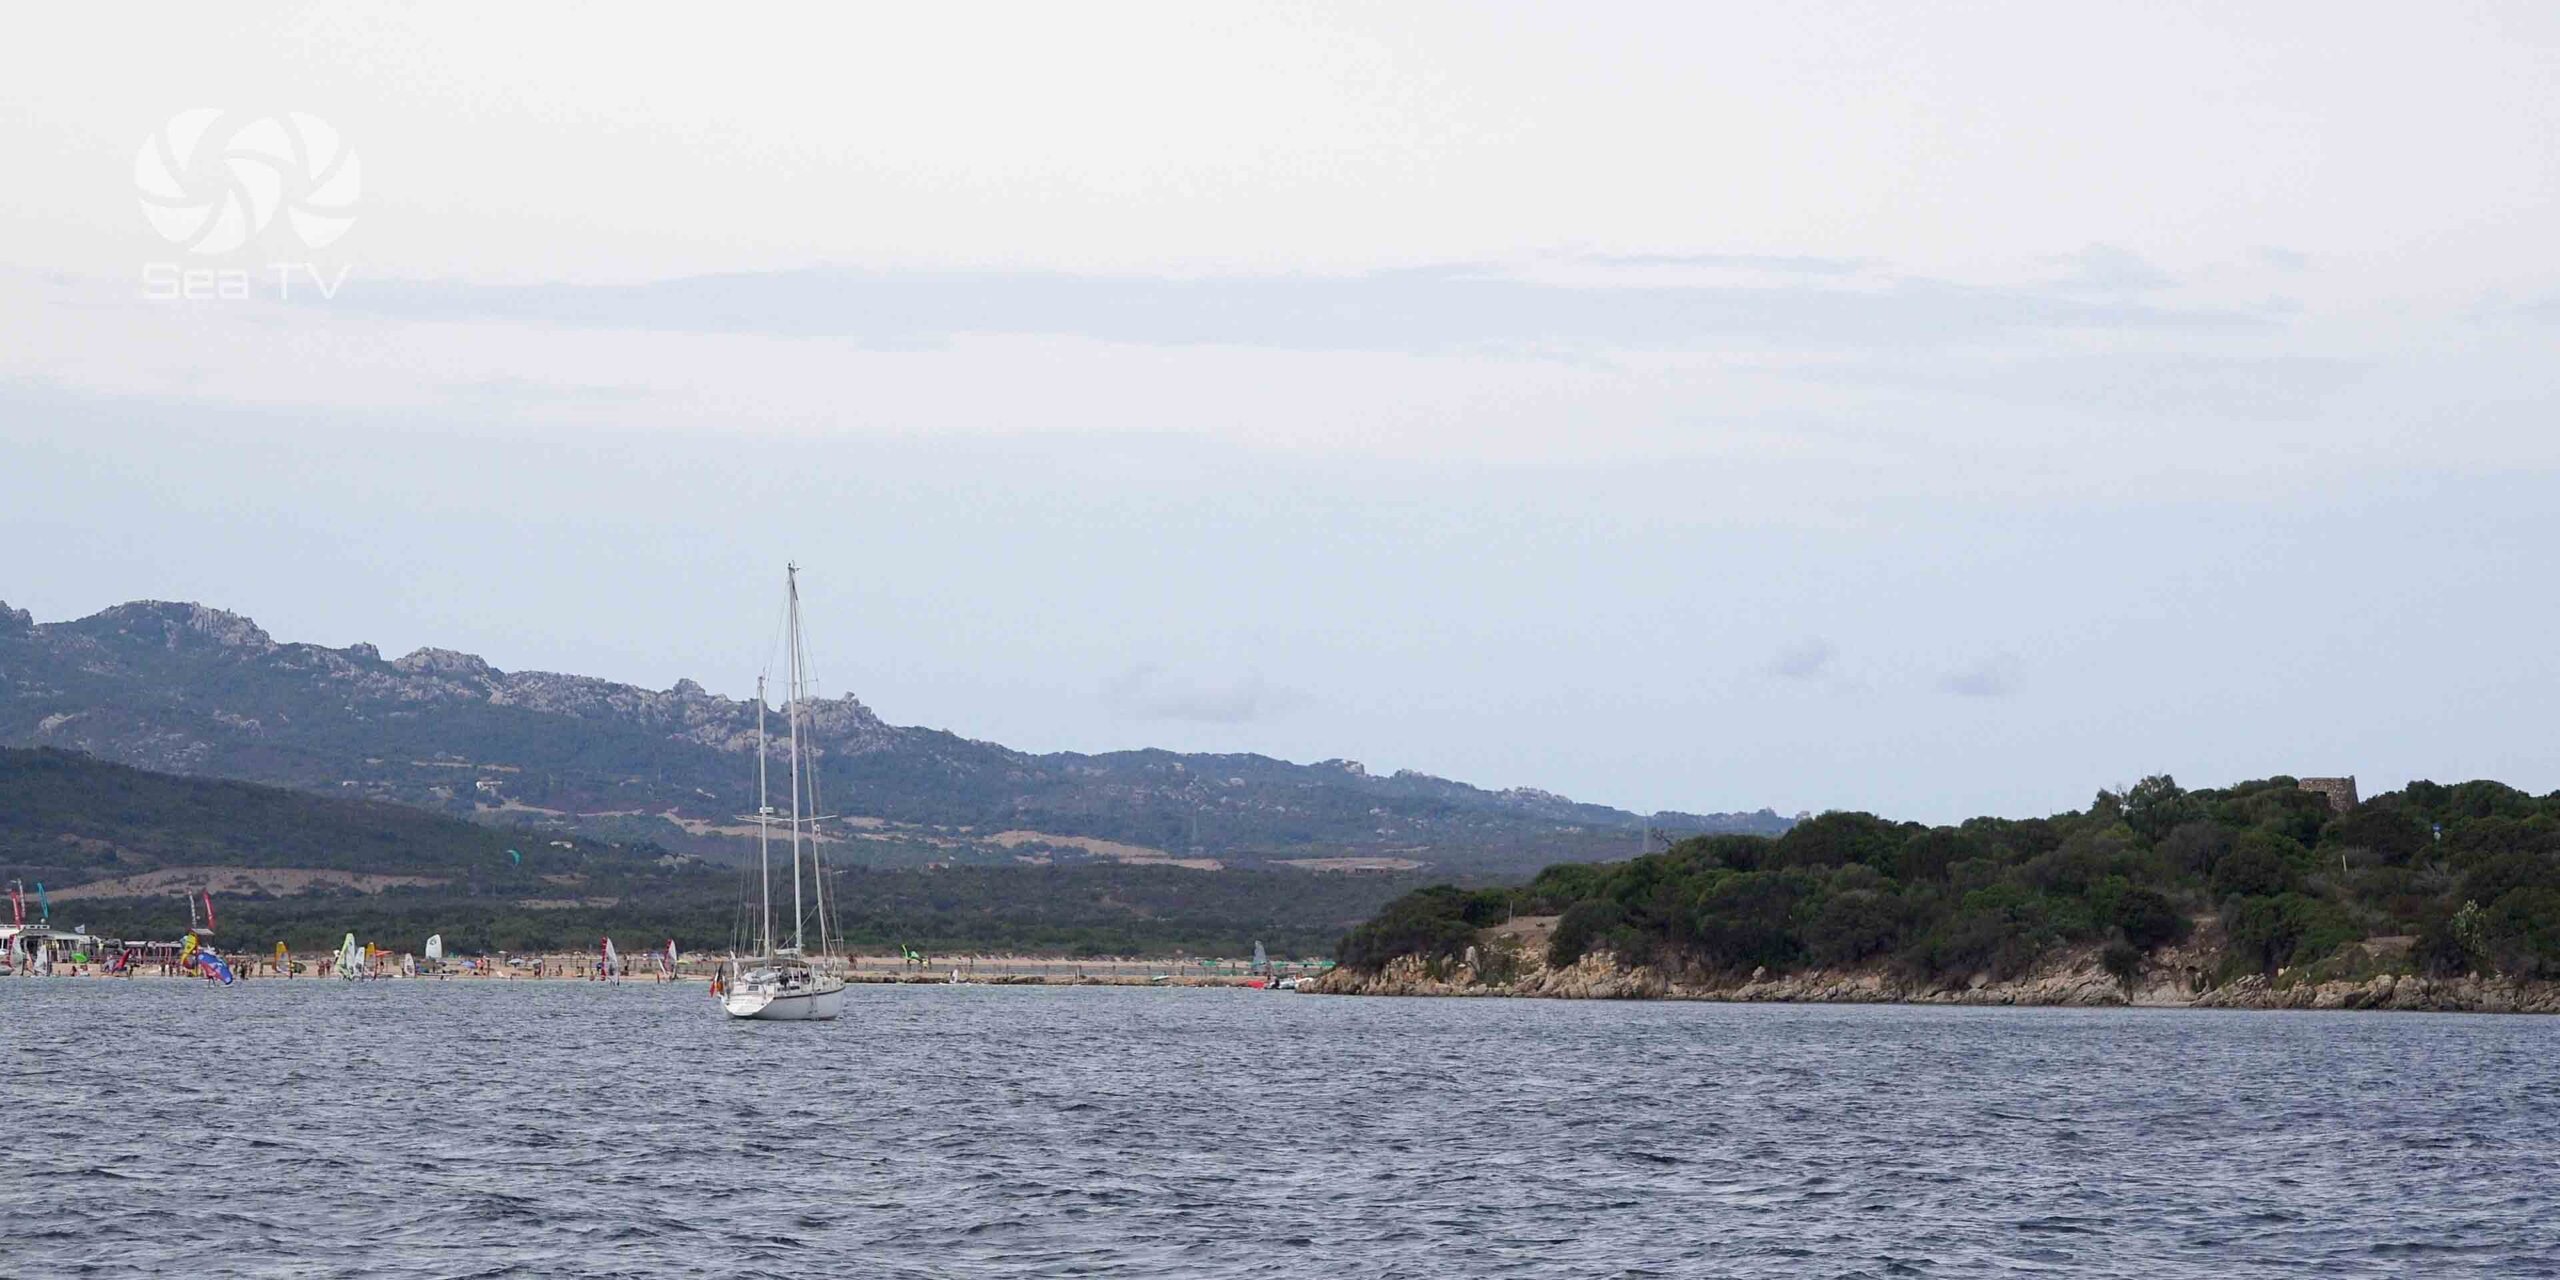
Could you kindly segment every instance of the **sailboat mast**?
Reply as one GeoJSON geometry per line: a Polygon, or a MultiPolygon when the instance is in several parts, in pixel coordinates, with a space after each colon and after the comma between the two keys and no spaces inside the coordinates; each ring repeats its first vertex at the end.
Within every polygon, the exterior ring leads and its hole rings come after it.
{"type": "Polygon", "coordinates": [[[773,954],[772,901],[770,878],[770,807],[767,775],[766,678],[759,675],[757,686],[758,807],[759,858],[762,881],[762,913],[761,954],[768,957],[773,954]]]}
{"type": "MultiPolygon", "coordinates": [[[[809,845],[809,868],[816,924],[820,935],[820,955],[831,956],[834,933],[830,921],[826,876],[819,825],[824,818],[820,778],[815,766],[815,724],[813,716],[810,722],[810,742],[812,757],[807,770],[807,802],[809,845]]],[[[794,640],[805,685],[807,678],[806,671],[805,642],[795,629],[794,640]]]]}
{"type": "Polygon", "coordinates": [[[801,829],[802,815],[800,785],[803,754],[800,732],[802,686],[802,670],[800,658],[800,613],[796,585],[796,567],[796,563],[787,566],[789,671],[789,709],[792,773],[791,780],[791,843],[794,922],[794,951],[803,949],[801,883],[801,829]]]}

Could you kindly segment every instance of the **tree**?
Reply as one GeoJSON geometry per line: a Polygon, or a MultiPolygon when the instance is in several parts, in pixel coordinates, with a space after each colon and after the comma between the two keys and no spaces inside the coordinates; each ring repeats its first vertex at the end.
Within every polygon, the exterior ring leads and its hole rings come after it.
{"type": "Polygon", "coordinates": [[[2203,817],[2203,807],[2190,799],[2169,774],[2145,777],[2125,794],[2123,805],[2125,821],[2145,842],[2155,843],[2181,824],[2203,817]]]}

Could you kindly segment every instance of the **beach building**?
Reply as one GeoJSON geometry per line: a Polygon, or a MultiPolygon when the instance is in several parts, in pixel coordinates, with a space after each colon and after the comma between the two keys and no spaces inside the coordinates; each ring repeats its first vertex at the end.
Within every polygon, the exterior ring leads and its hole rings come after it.
{"type": "Polygon", "coordinates": [[[109,941],[86,933],[84,929],[60,930],[44,924],[0,927],[0,965],[8,973],[21,975],[35,972],[40,959],[47,959],[56,966],[102,962],[108,953],[109,941]]]}

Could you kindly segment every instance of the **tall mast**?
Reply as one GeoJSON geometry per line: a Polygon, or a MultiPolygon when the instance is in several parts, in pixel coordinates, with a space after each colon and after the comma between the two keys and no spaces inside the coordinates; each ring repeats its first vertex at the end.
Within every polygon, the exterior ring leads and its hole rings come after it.
{"type": "Polygon", "coordinates": [[[769,844],[771,807],[769,801],[767,777],[766,678],[760,674],[757,685],[758,703],[757,729],[759,789],[757,815],[759,838],[759,857],[762,880],[762,919],[761,954],[769,958],[773,953],[769,844]]]}
{"type": "MultiPolygon", "coordinates": [[[[830,923],[829,907],[819,823],[830,815],[824,815],[820,777],[815,767],[815,757],[818,753],[815,743],[815,723],[813,715],[810,722],[810,741],[812,757],[807,770],[810,875],[816,924],[820,935],[820,955],[832,955],[831,943],[834,933],[830,923]]],[[[795,631],[794,644],[800,654],[805,683],[806,677],[805,643],[795,631]]]]}
{"type": "Polygon", "coordinates": [[[795,952],[803,950],[801,883],[801,832],[802,814],[800,788],[803,754],[800,732],[802,686],[802,670],[800,656],[800,615],[796,584],[796,563],[787,564],[789,674],[789,711],[792,769],[791,786],[791,841],[795,952]]]}

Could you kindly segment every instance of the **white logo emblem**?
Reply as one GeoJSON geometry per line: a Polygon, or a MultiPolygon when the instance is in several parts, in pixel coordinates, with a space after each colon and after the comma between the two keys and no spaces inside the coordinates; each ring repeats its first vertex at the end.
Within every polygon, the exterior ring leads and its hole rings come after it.
{"type": "Polygon", "coordinates": [[[318,250],[340,238],[353,224],[360,180],[357,154],[343,146],[335,129],[311,115],[296,113],[255,118],[213,139],[207,136],[226,113],[220,109],[202,108],[180,112],[142,145],[133,172],[143,211],[159,235],[197,255],[225,254],[250,243],[267,231],[279,210],[301,245],[318,250]]]}

